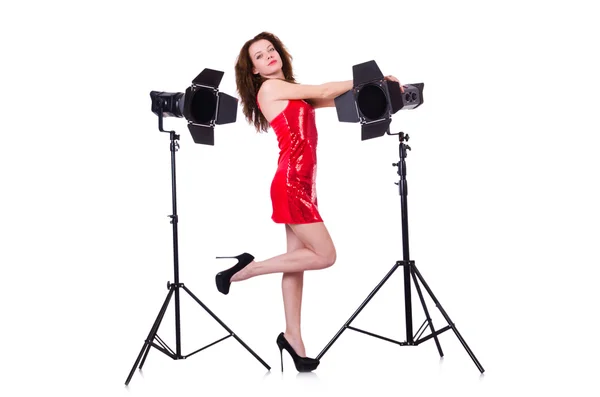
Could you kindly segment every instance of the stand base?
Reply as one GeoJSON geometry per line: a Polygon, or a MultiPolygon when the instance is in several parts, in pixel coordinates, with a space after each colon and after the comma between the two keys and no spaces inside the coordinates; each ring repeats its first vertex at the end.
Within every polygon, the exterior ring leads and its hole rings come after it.
{"type": "MultiPolygon", "coordinates": [[[[166,355],[175,360],[186,359],[191,356],[232,336],[245,348],[269,371],[271,367],[264,361],[251,349],[204,304],[182,283],[176,284],[168,283],[169,291],[156,319],[133,366],[124,385],[128,385],[138,365],[141,371],[151,347],[155,348],[166,355]],[[178,299],[179,288],[181,288],[190,296],[230,334],[197,350],[185,356],[181,355],[180,350],[179,334],[177,337],[177,353],[172,350],[157,334],[157,333],[172,297],[175,292],[177,305],[178,299]]],[[[176,315],[177,327],[179,331],[179,316],[177,311],[176,315]]]]}
{"type": "Polygon", "coordinates": [[[443,357],[443,352],[437,336],[451,328],[481,373],[485,371],[467,344],[458,331],[456,327],[440,304],[416,267],[414,261],[403,261],[397,261],[394,266],[374,289],[349,319],[320,353],[316,358],[320,360],[321,358],[346,329],[350,329],[374,337],[403,346],[416,346],[432,338],[434,338],[440,357],[443,357]],[[402,342],[398,341],[356,328],[350,325],[367,304],[391,276],[399,266],[404,266],[406,308],[407,341],[402,342]],[[411,277],[418,293],[426,318],[413,337],[412,330],[412,316],[410,304],[410,285],[411,277]],[[420,281],[446,320],[448,325],[438,330],[435,330],[420,287],[419,282],[420,281]],[[428,327],[429,326],[431,333],[422,337],[422,335],[428,327]]]}

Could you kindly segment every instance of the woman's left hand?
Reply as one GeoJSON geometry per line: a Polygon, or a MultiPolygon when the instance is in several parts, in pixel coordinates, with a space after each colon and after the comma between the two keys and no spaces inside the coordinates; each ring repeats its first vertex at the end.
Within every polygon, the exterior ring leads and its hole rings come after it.
{"type": "Polygon", "coordinates": [[[385,76],[384,79],[389,81],[393,81],[397,82],[400,86],[401,92],[404,93],[404,86],[401,85],[399,80],[395,77],[391,75],[387,75],[389,76],[385,76]]]}

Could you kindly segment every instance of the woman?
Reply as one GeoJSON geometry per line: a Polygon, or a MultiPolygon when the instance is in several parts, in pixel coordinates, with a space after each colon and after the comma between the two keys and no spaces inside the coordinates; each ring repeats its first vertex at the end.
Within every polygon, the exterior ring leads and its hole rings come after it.
{"type": "MultiPolygon", "coordinates": [[[[318,137],[313,109],[325,107],[335,107],[334,98],[352,89],[354,81],[331,82],[319,85],[296,84],[291,63],[292,58],[278,37],[268,32],[262,32],[244,44],[237,59],[235,67],[237,89],[240,95],[246,120],[254,124],[255,130],[267,132],[270,126],[276,134],[280,151],[277,168],[271,187],[271,197],[273,209],[272,220],[276,223],[284,224],[287,238],[287,253],[261,261],[255,261],[251,254],[244,253],[235,257],[217,257],[238,259],[238,264],[216,275],[217,290],[228,295],[230,284],[260,275],[281,272],[286,328],[277,338],[283,371],[282,350],[286,349],[292,358],[298,371],[307,372],[317,368],[319,361],[306,356],[300,325],[303,282],[304,271],[329,268],[336,262],[336,248],[319,212],[316,191],[316,152],[318,137]]],[[[399,81],[392,76],[386,76],[388,80],[399,81]]]]}

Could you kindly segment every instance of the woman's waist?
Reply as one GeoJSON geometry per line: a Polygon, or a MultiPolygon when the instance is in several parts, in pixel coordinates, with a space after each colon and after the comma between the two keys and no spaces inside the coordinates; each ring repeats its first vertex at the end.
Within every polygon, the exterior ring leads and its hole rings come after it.
{"type": "Polygon", "coordinates": [[[296,157],[292,157],[286,154],[282,154],[279,158],[277,164],[277,172],[300,172],[304,173],[308,172],[312,172],[312,169],[316,167],[317,160],[315,154],[309,153],[304,154],[304,155],[296,157]]]}

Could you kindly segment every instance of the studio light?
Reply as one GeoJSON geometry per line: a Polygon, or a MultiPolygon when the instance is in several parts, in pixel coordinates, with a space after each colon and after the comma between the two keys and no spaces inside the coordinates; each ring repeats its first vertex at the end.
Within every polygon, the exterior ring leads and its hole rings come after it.
{"type": "Polygon", "coordinates": [[[141,371],[152,347],[174,360],[183,360],[230,337],[234,338],[269,371],[271,367],[261,358],[232,330],[207,307],[179,278],[179,234],[178,227],[179,217],[177,210],[176,153],[180,147],[178,141],[181,137],[174,131],[164,131],[162,122],[164,117],[185,117],[188,121],[188,127],[195,143],[210,145],[214,145],[214,125],[236,122],[237,99],[226,94],[219,93],[218,88],[224,73],[211,69],[204,69],[193,81],[191,86],[184,93],[178,92],[173,93],[154,91],[150,92],[152,103],[151,110],[158,116],[159,130],[170,134],[171,169],[171,189],[173,213],[168,216],[172,225],[172,235],[174,282],[167,281],[168,293],[133,365],[124,384],[129,384],[137,368],[141,371]],[[181,321],[180,296],[183,292],[194,300],[227,331],[227,335],[186,355],[182,354],[181,321]],[[175,349],[172,348],[157,334],[173,297],[175,306],[175,349]]]}
{"type": "Polygon", "coordinates": [[[423,103],[423,83],[404,85],[404,93],[402,93],[398,82],[385,80],[384,76],[374,60],[353,66],[353,89],[335,98],[335,104],[339,122],[361,123],[361,140],[371,139],[382,136],[389,131],[391,116],[401,109],[415,109],[423,103]]]}
{"type": "Polygon", "coordinates": [[[400,197],[400,216],[403,259],[398,260],[323,349],[315,358],[321,361],[323,356],[346,330],[352,330],[390,342],[400,346],[417,346],[426,341],[434,339],[440,358],[444,356],[438,336],[444,332],[452,330],[479,370],[483,375],[484,369],[429,286],[411,258],[409,252],[407,186],[406,159],[408,151],[413,150],[406,143],[410,137],[403,132],[390,133],[391,115],[402,109],[415,109],[423,103],[423,83],[404,85],[404,93],[401,89],[399,83],[385,79],[375,62],[371,61],[353,66],[353,88],[334,99],[339,121],[346,122],[361,122],[362,140],[383,136],[385,134],[398,136],[400,161],[391,164],[397,168],[400,180],[396,183],[400,197]],[[404,281],[403,287],[404,297],[404,324],[406,331],[406,338],[403,342],[350,325],[376,294],[400,267],[403,267],[404,281]],[[415,332],[413,328],[413,286],[417,293],[426,318],[415,332]],[[435,328],[425,300],[425,291],[448,323],[441,328],[435,328]]]}
{"type": "Polygon", "coordinates": [[[172,93],[168,92],[150,91],[152,103],[151,108],[152,112],[159,116],[159,127],[162,132],[162,117],[184,117],[188,122],[188,128],[196,144],[214,145],[214,126],[236,122],[238,101],[235,97],[219,92],[218,88],[224,73],[219,71],[206,68],[192,81],[192,85],[186,89],[185,93],[179,92],[172,93]]]}

